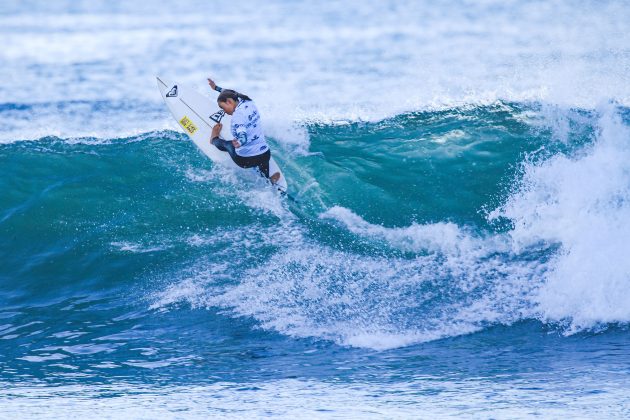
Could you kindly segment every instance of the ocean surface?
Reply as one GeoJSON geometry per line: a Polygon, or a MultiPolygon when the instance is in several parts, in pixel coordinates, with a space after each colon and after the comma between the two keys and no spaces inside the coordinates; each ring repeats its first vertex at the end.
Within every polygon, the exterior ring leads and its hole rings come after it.
{"type": "Polygon", "coordinates": [[[353,1],[340,2],[74,1],[3,1],[0,5],[0,352],[0,417],[5,418],[593,418],[630,418],[630,4],[626,1],[457,1],[447,2],[353,1]],[[156,87],[157,74],[210,94],[205,77],[250,95],[258,104],[273,153],[288,179],[292,202],[244,172],[215,166],[194,147],[168,112],[156,87]]]}

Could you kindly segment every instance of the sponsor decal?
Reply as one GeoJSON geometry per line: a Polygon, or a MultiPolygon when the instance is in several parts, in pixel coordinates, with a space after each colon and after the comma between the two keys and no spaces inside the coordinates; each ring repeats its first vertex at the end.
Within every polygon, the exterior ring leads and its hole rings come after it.
{"type": "Polygon", "coordinates": [[[225,114],[226,113],[222,110],[220,110],[209,116],[209,118],[217,123],[219,123],[224,116],[225,114]]]}
{"type": "Polygon", "coordinates": [[[174,85],[170,91],[166,94],[166,97],[177,97],[178,91],[177,85],[174,85]]]}
{"type": "Polygon", "coordinates": [[[195,133],[197,130],[197,128],[193,122],[186,116],[184,116],[179,122],[182,127],[191,135],[195,133]]]}

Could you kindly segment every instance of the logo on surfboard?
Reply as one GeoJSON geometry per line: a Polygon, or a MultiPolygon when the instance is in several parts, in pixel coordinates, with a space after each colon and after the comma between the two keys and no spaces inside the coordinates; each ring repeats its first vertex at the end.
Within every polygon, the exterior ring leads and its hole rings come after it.
{"type": "Polygon", "coordinates": [[[209,116],[209,118],[217,123],[219,123],[224,116],[225,114],[226,113],[222,110],[220,110],[209,116]]]}
{"type": "Polygon", "coordinates": [[[174,85],[172,89],[166,94],[166,97],[177,97],[178,91],[177,85],[174,85]]]}

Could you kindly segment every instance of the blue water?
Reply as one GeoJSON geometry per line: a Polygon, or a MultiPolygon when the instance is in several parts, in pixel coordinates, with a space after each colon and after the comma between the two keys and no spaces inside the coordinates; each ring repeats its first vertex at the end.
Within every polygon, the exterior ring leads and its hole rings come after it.
{"type": "Polygon", "coordinates": [[[365,1],[318,5],[292,2],[237,2],[219,7],[191,0],[157,6],[136,2],[5,2],[0,9],[0,191],[0,413],[15,418],[187,418],[330,417],[621,418],[630,416],[630,158],[629,9],[624,2],[454,2],[447,5],[365,1]],[[207,92],[206,75],[257,100],[275,158],[284,169],[294,201],[286,200],[248,174],[212,164],[184,135],[163,104],[153,77],[158,74],[207,92]]]}

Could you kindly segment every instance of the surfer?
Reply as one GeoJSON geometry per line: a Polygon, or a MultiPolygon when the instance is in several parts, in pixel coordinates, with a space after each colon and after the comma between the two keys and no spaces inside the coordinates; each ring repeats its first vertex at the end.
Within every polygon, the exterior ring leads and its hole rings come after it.
{"type": "Polygon", "coordinates": [[[227,152],[235,163],[241,168],[251,168],[255,167],[274,184],[280,179],[280,172],[269,175],[269,164],[271,153],[263,132],[258,111],[256,105],[248,96],[230,89],[224,89],[218,86],[212,79],[208,78],[208,83],[212,89],[220,92],[217,101],[220,108],[227,114],[232,116],[231,129],[232,141],[219,138],[222,124],[218,123],[212,128],[211,143],[220,150],[227,152]]]}

